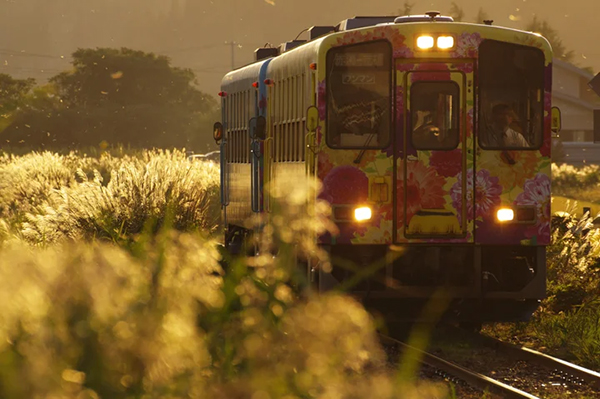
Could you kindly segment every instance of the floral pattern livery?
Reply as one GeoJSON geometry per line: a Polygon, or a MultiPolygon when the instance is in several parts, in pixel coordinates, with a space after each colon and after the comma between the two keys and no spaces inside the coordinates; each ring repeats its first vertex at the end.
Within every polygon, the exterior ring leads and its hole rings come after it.
{"type": "MultiPolygon", "coordinates": [[[[360,150],[333,150],[327,147],[323,136],[326,112],[326,92],[325,71],[318,76],[317,97],[321,124],[318,134],[317,176],[325,183],[321,197],[335,206],[366,202],[372,206],[374,217],[366,223],[340,223],[340,236],[330,238],[335,243],[375,244],[426,242],[532,245],[548,245],[550,238],[550,159],[551,55],[542,40],[508,31],[486,35],[475,25],[445,24],[444,28],[456,38],[456,47],[445,54],[447,61],[439,62],[439,55],[417,53],[413,46],[416,36],[422,32],[408,24],[401,27],[393,25],[354,30],[333,35],[326,44],[331,47],[375,40],[387,40],[392,44],[397,86],[394,91],[395,119],[394,145],[384,149],[365,151],[358,164],[354,163],[360,150]],[[539,47],[544,51],[546,63],[545,79],[547,83],[544,95],[544,145],[539,151],[485,151],[478,146],[474,132],[475,114],[474,85],[477,81],[474,72],[479,54],[479,46],[486,38],[539,47]],[[449,151],[416,151],[406,137],[407,102],[410,92],[403,86],[416,80],[456,80],[459,74],[464,92],[471,92],[461,107],[461,119],[465,124],[460,147],[449,151]],[[422,210],[438,210],[455,214],[464,234],[460,237],[412,237],[407,232],[411,219],[422,210]],[[535,208],[535,222],[499,225],[496,220],[497,209],[506,206],[535,208]],[[385,180],[390,196],[388,201],[377,202],[371,201],[372,184],[385,180]]],[[[326,62],[324,57],[319,62],[326,62]]]]}

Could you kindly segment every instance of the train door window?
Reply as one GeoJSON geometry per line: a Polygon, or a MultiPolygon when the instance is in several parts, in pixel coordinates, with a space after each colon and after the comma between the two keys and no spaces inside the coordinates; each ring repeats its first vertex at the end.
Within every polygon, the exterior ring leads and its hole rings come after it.
{"type": "Polygon", "coordinates": [[[290,95],[288,103],[288,107],[287,111],[288,113],[287,124],[288,128],[287,147],[287,161],[294,161],[292,156],[293,152],[293,126],[292,121],[294,116],[292,112],[293,108],[294,99],[293,82],[293,77],[290,77],[288,81],[288,94],[290,95]]]}
{"type": "Polygon", "coordinates": [[[240,121],[241,117],[240,115],[241,111],[240,102],[240,96],[238,92],[235,95],[236,122],[235,120],[235,162],[239,164],[240,158],[240,145],[239,138],[240,121]]]}
{"type": "Polygon", "coordinates": [[[239,162],[242,163],[244,162],[244,158],[245,150],[244,146],[245,142],[244,138],[245,120],[245,113],[246,115],[245,108],[245,93],[240,91],[240,118],[239,139],[240,145],[239,152],[240,150],[239,158],[239,162]]]}
{"type": "Polygon", "coordinates": [[[335,47],[328,51],[326,64],[327,70],[326,78],[327,84],[327,135],[326,139],[328,146],[335,148],[384,148],[389,145],[391,128],[392,52],[390,42],[383,40],[366,43],[335,47]]]}
{"type": "Polygon", "coordinates": [[[283,81],[279,81],[276,88],[277,95],[276,99],[277,113],[276,117],[277,125],[276,148],[277,146],[276,158],[277,162],[282,162],[282,131],[283,133],[282,125],[282,95],[283,81]]]}
{"type": "Polygon", "coordinates": [[[248,163],[250,159],[249,156],[250,155],[249,150],[250,146],[249,129],[249,121],[251,113],[251,102],[250,91],[246,91],[244,94],[245,102],[244,111],[245,109],[244,127],[245,125],[244,132],[244,163],[248,163]]]}
{"type": "Polygon", "coordinates": [[[412,85],[410,91],[411,134],[413,146],[420,150],[451,150],[457,147],[460,139],[459,120],[459,100],[460,92],[459,87],[455,82],[447,81],[433,81],[429,82],[417,82],[412,85]]]}
{"type": "Polygon", "coordinates": [[[494,150],[516,149],[529,150],[541,148],[543,137],[543,118],[545,70],[544,54],[540,49],[486,39],[480,46],[479,69],[480,96],[479,117],[479,143],[482,148],[494,150]]]}
{"type": "Polygon", "coordinates": [[[232,152],[232,162],[237,162],[237,122],[238,118],[237,114],[239,111],[237,104],[237,95],[232,93],[232,106],[233,110],[232,131],[232,138],[231,142],[232,152]]]}
{"type": "Polygon", "coordinates": [[[236,158],[236,163],[240,163],[241,153],[240,133],[241,125],[241,97],[240,93],[236,93],[236,128],[235,133],[236,131],[235,137],[236,135],[235,141],[236,155],[235,160],[236,158]]]}
{"type": "Polygon", "coordinates": [[[306,99],[306,75],[303,74],[301,77],[300,86],[300,97],[301,99],[299,109],[299,116],[301,121],[300,126],[300,137],[301,141],[300,152],[300,160],[305,162],[305,154],[306,146],[305,139],[306,131],[305,124],[307,104],[306,99]]]}
{"type": "Polygon", "coordinates": [[[289,106],[291,101],[290,84],[290,79],[286,77],[285,81],[284,90],[285,95],[284,98],[284,116],[283,120],[284,124],[284,131],[283,142],[284,146],[283,151],[283,161],[285,162],[289,161],[289,148],[290,144],[289,135],[290,134],[289,121],[290,117],[289,112],[289,106]]]}
{"type": "Polygon", "coordinates": [[[288,81],[288,93],[292,95],[289,98],[287,109],[288,114],[287,123],[288,128],[287,143],[287,161],[293,161],[292,152],[293,154],[293,126],[292,121],[294,116],[292,112],[294,100],[293,91],[293,76],[288,81]]]}
{"type": "Polygon", "coordinates": [[[279,89],[279,101],[278,99],[279,107],[279,113],[278,117],[279,123],[279,161],[282,162],[284,161],[285,139],[285,80],[282,80],[279,89]]]}
{"type": "Polygon", "coordinates": [[[232,145],[233,137],[232,139],[233,123],[233,113],[234,111],[232,97],[229,97],[225,100],[227,105],[227,142],[228,144],[226,150],[227,160],[229,163],[232,162],[233,150],[232,145]]]}

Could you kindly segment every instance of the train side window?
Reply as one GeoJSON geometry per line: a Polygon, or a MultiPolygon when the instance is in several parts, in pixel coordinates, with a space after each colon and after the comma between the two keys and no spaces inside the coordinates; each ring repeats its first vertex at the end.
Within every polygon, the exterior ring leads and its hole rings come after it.
{"type": "Polygon", "coordinates": [[[485,39],[480,46],[479,69],[480,79],[479,144],[483,149],[498,150],[535,150],[541,147],[543,139],[543,128],[545,65],[543,52],[537,48],[485,39]]]}
{"type": "Polygon", "coordinates": [[[459,113],[459,100],[460,92],[459,87],[455,82],[447,81],[437,81],[433,82],[417,82],[412,85],[410,91],[411,134],[413,146],[420,150],[451,150],[457,148],[460,138],[459,113]]]}
{"type": "Polygon", "coordinates": [[[328,146],[334,148],[384,148],[389,146],[391,126],[392,55],[391,44],[384,39],[372,42],[336,47],[329,50],[327,54],[326,96],[327,100],[327,132],[326,141],[328,146]]]}

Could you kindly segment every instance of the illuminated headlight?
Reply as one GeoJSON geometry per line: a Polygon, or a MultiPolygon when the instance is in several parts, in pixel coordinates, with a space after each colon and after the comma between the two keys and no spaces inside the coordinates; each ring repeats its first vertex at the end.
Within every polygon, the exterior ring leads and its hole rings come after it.
{"type": "Polygon", "coordinates": [[[454,37],[452,36],[439,36],[437,39],[437,47],[440,49],[449,49],[453,47],[454,47],[454,37]]]}
{"type": "Polygon", "coordinates": [[[372,216],[372,212],[370,208],[368,207],[359,207],[354,210],[354,217],[356,221],[363,221],[370,220],[372,216]]]}
{"type": "Polygon", "coordinates": [[[512,221],[514,218],[514,212],[512,209],[508,208],[502,208],[497,211],[497,217],[498,221],[503,222],[512,221]]]}
{"type": "Polygon", "coordinates": [[[417,38],[417,47],[421,49],[430,49],[434,47],[434,38],[431,36],[421,36],[417,38]]]}

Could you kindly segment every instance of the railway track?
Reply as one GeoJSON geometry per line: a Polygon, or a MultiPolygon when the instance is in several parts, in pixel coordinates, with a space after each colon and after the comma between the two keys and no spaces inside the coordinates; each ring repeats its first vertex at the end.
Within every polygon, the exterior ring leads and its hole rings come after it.
{"type": "MultiPolygon", "coordinates": [[[[387,347],[392,347],[406,358],[413,359],[435,370],[446,379],[455,379],[463,381],[467,385],[501,398],[571,397],[600,398],[600,373],[536,351],[498,340],[488,336],[454,328],[446,329],[442,333],[452,350],[435,348],[439,344],[433,343],[428,352],[412,347],[397,339],[380,334],[382,343],[387,347]]],[[[438,340],[432,337],[433,342],[438,340]]]]}
{"type": "Polygon", "coordinates": [[[463,381],[471,386],[488,393],[496,397],[513,399],[532,399],[538,397],[528,393],[479,373],[475,372],[434,355],[416,348],[396,339],[380,334],[380,338],[383,344],[388,347],[392,347],[405,356],[416,360],[423,364],[443,372],[463,381]]]}
{"type": "Polygon", "coordinates": [[[553,372],[570,382],[582,385],[587,385],[598,392],[600,398],[600,373],[539,352],[532,349],[501,341],[490,336],[461,331],[461,334],[470,335],[471,339],[477,339],[486,346],[506,353],[515,358],[532,363],[536,364],[553,372]]]}

